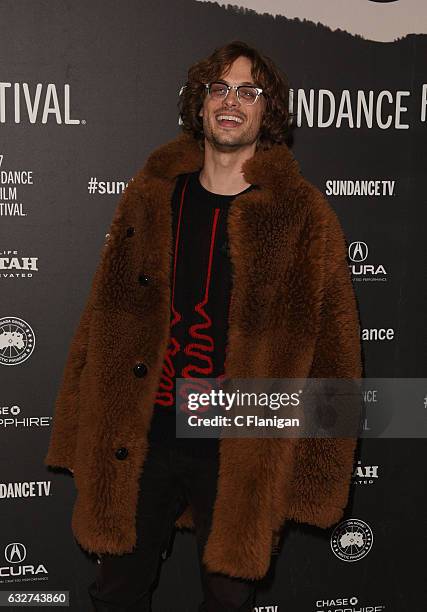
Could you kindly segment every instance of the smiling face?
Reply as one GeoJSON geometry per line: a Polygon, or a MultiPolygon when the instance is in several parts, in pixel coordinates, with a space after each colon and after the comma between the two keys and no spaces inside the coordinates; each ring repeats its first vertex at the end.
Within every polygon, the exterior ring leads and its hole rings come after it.
{"type": "MultiPolygon", "coordinates": [[[[220,150],[228,150],[250,145],[256,142],[260,130],[265,104],[264,96],[260,95],[256,103],[252,105],[246,105],[238,100],[236,91],[230,90],[225,99],[214,99],[207,95],[199,114],[203,119],[203,129],[205,137],[211,145],[220,150]],[[234,116],[242,120],[241,122],[219,120],[221,115],[234,116]]],[[[227,72],[220,75],[218,80],[224,80],[228,85],[255,84],[251,72],[251,61],[242,55],[234,61],[227,72]]]]}

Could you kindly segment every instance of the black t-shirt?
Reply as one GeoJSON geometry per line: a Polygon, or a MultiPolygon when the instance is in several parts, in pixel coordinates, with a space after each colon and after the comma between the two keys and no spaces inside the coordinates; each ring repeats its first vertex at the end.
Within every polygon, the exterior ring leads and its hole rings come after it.
{"type": "MultiPolygon", "coordinates": [[[[224,375],[224,367],[228,325],[228,314],[232,280],[227,235],[227,219],[229,206],[235,195],[221,195],[210,192],[201,185],[198,171],[178,177],[172,198],[173,228],[173,253],[171,289],[170,339],[164,360],[162,373],[155,400],[153,417],[148,440],[167,445],[182,446],[198,455],[217,452],[219,439],[211,438],[190,439],[175,437],[176,378],[195,377],[215,378],[224,375]]],[[[251,185],[241,193],[253,189],[251,185]]]]}

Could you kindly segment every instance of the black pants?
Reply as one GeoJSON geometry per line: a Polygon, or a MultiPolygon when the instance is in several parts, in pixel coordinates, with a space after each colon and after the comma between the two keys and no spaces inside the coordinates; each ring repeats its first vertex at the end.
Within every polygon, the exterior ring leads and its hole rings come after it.
{"type": "MultiPolygon", "coordinates": [[[[121,555],[102,554],[96,568],[96,579],[88,588],[95,612],[147,612],[151,610],[151,591],[157,575],[161,556],[173,531],[175,521],[186,502],[190,503],[194,520],[201,581],[204,599],[199,608],[198,612],[251,612],[255,593],[255,581],[231,577],[218,573],[208,573],[202,561],[203,550],[209,534],[216,491],[219,459],[217,453],[210,453],[200,458],[187,447],[178,445],[164,446],[152,443],[147,454],[141,477],[141,494],[138,499],[137,516],[137,546],[132,552],[121,555]]],[[[171,593],[171,603],[175,596],[171,593]]]]}

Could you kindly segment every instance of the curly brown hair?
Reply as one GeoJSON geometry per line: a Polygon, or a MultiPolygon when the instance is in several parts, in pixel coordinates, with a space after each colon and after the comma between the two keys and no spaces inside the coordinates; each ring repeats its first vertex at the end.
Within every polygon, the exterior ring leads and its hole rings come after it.
{"type": "Polygon", "coordinates": [[[242,41],[235,40],[225,45],[215,49],[210,56],[189,67],[187,81],[181,89],[178,103],[180,123],[184,132],[190,133],[199,141],[199,145],[203,150],[204,142],[203,121],[199,114],[206,92],[205,83],[212,82],[219,78],[225,72],[238,57],[243,56],[251,60],[252,64],[251,73],[255,83],[262,88],[265,95],[266,105],[262,120],[257,146],[263,149],[269,149],[275,143],[283,143],[288,139],[290,132],[289,91],[288,77],[274,63],[272,59],[242,41]]]}

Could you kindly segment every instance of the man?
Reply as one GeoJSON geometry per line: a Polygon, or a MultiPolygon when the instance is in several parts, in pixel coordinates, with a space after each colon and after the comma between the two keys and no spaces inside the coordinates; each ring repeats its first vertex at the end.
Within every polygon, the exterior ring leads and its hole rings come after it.
{"type": "Polygon", "coordinates": [[[177,377],[278,378],[359,378],[361,374],[360,335],[356,304],[347,264],[345,239],[336,215],[318,189],[301,176],[298,164],[285,143],[288,121],[288,90],[285,78],[271,60],[239,40],[231,42],[190,68],[180,100],[183,133],[151,154],[144,167],[128,185],[118,205],[84,311],[72,341],[57,402],[52,435],[45,464],[73,469],[78,494],[72,518],[73,533],[83,548],[99,556],[96,579],[89,589],[95,610],[114,611],[150,610],[150,594],[160,559],[174,526],[196,530],[204,600],[199,611],[252,610],[256,582],[267,573],[274,547],[287,519],[327,528],[341,519],[347,503],[356,443],[354,438],[259,438],[186,440],[175,437],[175,381],[177,377]]]}

